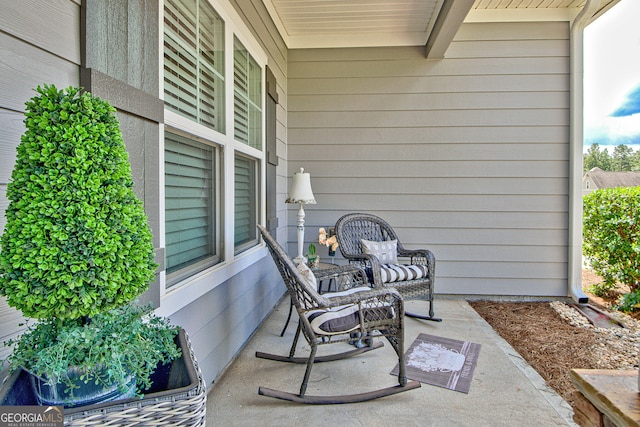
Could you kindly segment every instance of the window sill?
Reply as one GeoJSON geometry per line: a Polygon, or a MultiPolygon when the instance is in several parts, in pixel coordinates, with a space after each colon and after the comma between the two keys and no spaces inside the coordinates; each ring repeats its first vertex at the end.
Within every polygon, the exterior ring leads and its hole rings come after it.
{"type": "Polygon", "coordinates": [[[263,245],[259,245],[236,256],[234,260],[230,262],[223,262],[202,271],[172,286],[161,298],[160,306],[154,311],[158,316],[169,317],[199,298],[217,287],[245,269],[249,267],[268,255],[267,248],[263,245]]]}

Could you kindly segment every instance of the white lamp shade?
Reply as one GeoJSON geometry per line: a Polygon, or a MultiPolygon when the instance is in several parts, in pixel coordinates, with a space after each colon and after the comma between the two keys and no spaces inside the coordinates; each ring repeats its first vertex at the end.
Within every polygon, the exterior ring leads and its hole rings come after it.
{"type": "Polygon", "coordinates": [[[304,173],[304,169],[300,167],[300,172],[293,173],[293,179],[291,189],[288,197],[284,203],[292,203],[315,204],[316,202],[312,190],[310,182],[310,173],[304,173]]]}

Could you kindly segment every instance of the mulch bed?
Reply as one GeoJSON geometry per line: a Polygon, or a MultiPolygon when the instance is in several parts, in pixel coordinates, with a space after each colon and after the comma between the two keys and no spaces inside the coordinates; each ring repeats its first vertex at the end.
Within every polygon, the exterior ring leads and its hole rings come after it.
{"type": "Polygon", "coordinates": [[[572,406],[574,406],[573,392],[577,391],[569,376],[569,371],[576,368],[595,369],[597,366],[590,348],[597,343],[597,335],[591,330],[577,328],[568,324],[547,302],[504,302],[478,301],[469,303],[492,327],[500,335],[532,366],[556,392],[572,406]]]}
{"type": "MultiPolygon", "coordinates": [[[[598,345],[598,334],[591,329],[578,328],[569,324],[546,302],[511,302],[477,301],[469,303],[492,327],[500,335],[533,367],[553,389],[573,407],[575,406],[575,399],[573,395],[577,390],[568,375],[571,369],[598,369],[598,351],[590,351],[598,345]]],[[[628,288],[622,286],[605,296],[597,297],[589,292],[590,286],[602,282],[601,278],[586,268],[582,276],[583,286],[591,304],[605,311],[610,311],[622,293],[628,292],[628,288]]],[[[640,320],[640,313],[636,312],[630,316],[640,320]]]]}

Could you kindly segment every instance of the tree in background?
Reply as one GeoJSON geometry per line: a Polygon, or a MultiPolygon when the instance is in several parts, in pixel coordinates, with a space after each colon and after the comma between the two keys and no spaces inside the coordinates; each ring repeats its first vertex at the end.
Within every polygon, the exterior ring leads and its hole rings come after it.
{"type": "Polygon", "coordinates": [[[586,172],[596,167],[600,168],[604,171],[618,171],[627,172],[631,171],[636,172],[640,172],[640,149],[634,152],[632,148],[624,144],[616,145],[611,155],[606,147],[600,147],[598,143],[593,143],[583,156],[583,171],[586,172]]]}
{"type": "Polygon", "coordinates": [[[601,152],[599,144],[595,143],[590,146],[587,152],[583,157],[583,166],[585,172],[597,167],[603,170],[610,170],[611,166],[611,159],[606,148],[603,148],[601,152]]]}
{"type": "Polygon", "coordinates": [[[611,161],[611,171],[631,171],[632,167],[631,160],[634,154],[633,149],[623,144],[615,147],[613,153],[611,161]]]}
{"type": "Polygon", "coordinates": [[[640,172],[640,150],[639,150],[635,152],[634,152],[631,158],[631,171],[638,172],[640,172]]]}

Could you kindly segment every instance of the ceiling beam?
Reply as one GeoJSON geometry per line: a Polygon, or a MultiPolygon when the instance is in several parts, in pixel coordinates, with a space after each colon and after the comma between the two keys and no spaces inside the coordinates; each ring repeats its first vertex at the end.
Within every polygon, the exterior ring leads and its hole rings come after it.
{"type": "Polygon", "coordinates": [[[432,31],[426,43],[426,55],[427,59],[442,59],[447,49],[465,18],[476,0],[446,0],[443,4],[432,31]]]}

